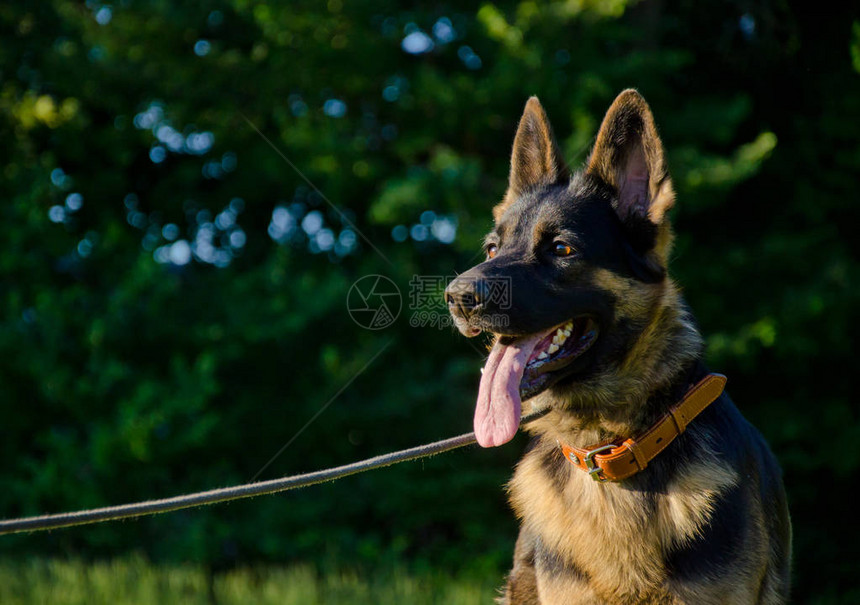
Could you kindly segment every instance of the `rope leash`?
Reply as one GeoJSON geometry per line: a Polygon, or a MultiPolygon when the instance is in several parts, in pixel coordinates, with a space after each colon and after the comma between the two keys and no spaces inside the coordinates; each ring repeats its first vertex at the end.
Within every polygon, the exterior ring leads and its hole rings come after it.
{"type": "MultiPolygon", "coordinates": [[[[394,452],[333,468],[297,475],[167,498],[94,509],[7,520],[0,520],[0,535],[47,530],[150,515],[256,496],[272,494],[335,480],[358,473],[399,463],[431,456],[470,445],[476,442],[475,434],[471,432],[465,434],[424,445],[394,452]]],[[[547,411],[541,411],[523,418],[520,426],[544,416],[547,411]]]]}

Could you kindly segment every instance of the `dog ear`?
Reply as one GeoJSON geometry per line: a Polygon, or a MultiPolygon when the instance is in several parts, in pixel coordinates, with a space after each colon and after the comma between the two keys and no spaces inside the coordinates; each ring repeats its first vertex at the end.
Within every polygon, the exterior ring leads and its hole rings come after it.
{"type": "Polygon", "coordinates": [[[621,93],[609,108],[597,135],[595,146],[588,161],[587,171],[615,189],[614,209],[627,230],[634,249],[638,254],[656,253],[657,259],[644,259],[647,265],[657,261],[665,267],[671,241],[671,231],[666,213],[674,204],[674,191],[668,174],[662,145],[649,107],[643,97],[635,90],[629,89],[621,93]]]}
{"type": "Polygon", "coordinates": [[[551,126],[544,110],[537,97],[533,96],[527,101],[524,112],[519,123],[513,146],[508,189],[502,202],[493,211],[497,220],[506,207],[527,191],[538,186],[556,183],[569,178],[569,173],[555,140],[551,126]]]}

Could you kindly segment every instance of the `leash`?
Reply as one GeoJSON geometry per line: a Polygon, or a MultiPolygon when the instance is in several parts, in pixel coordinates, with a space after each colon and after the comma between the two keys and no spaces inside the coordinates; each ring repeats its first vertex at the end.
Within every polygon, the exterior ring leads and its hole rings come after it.
{"type": "MultiPolygon", "coordinates": [[[[0,520],[0,535],[48,530],[151,515],[257,496],[272,494],[335,480],[351,475],[408,461],[427,457],[467,446],[477,442],[474,432],[464,434],[424,445],[394,452],[333,468],[302,474],[172,497],[94,509],[5,520],[0,520]]],[[[545,410],[523,417],[520,426],[544,416],[549,410],[545,410]]]]}

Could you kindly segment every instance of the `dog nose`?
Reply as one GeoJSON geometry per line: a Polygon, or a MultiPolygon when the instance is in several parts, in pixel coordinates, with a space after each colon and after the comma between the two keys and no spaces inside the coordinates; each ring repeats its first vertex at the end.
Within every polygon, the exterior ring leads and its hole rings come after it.
{"type": "Polygon", "coordinates": [[[489,297],[489,289],[485,280],[479,277],[469,277],[464,275],[453,280],[445,290],[445,297],[449,310],[453,313],[462,317],[467,318],[479,308],[485,304],[489,297]]]}

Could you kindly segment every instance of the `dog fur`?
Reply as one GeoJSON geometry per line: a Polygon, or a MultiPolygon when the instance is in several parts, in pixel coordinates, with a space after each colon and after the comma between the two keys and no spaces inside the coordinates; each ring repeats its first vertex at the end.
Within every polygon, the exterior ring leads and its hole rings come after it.
{"type": "Polygon", "coordinates": [[[777,604],[788,600],[791,532],[780,468],[760,434],[741,415],[725,392],[643,471],[623,481],[599,483],[564,459],[558,442],[581,447],[642,434],[708,372],[703,363],[703,339],[667,268],[673,237],[668,215],[675,198],[662,147],[649,106],[635,90],[626,90],[610,106],[585,169],[571,175],[557,146],[549,121],[537,98],[529,99],[515,136],[508,191],[493,211],[496,226],[487,237],[488,259],[460,276],[448,290],[461,292],[480,280],[503,277],[512,281],[509,309],[494,308],[492,301],[448,297],[452,313],[461,331],[470,336],[483,329],[504,343],[540,331],[583,313],[595,318],[600,330],[594,345],[539,393],[524,402],[524,411],[550,410],[525,428],[534,437],[508,486],[511,504],[522,526],[501,604],[777,604]],[[550,247],[561,239],[576,253],[564,258],[554,257],[550,247]],[[491,325],[487,319],[507,312],[507,326],[491,325]]]}

